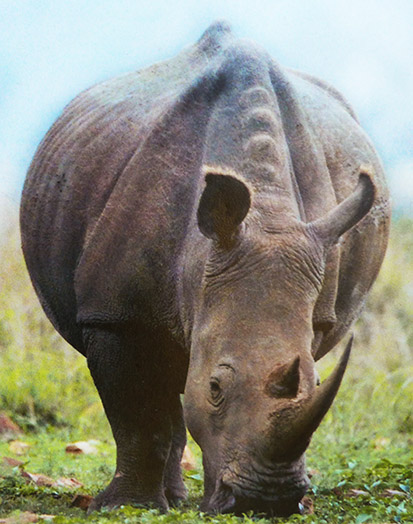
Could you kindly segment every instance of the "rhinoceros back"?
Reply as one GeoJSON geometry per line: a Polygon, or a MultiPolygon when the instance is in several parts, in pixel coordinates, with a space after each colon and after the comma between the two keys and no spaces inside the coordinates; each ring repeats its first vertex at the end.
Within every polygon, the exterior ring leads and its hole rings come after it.
{"type": "Polygon", "coordinates": [[[82,351],[83,345],[79,322],[123,321],[143,312],[151,321],[153,315],[173,317],[173,312],[164,297],[172,296],[174,283],[173,264],[177,264],[178,256],[191,214],[201,172],[202,144],[208,119],[209,103],[215,87],[208,80],[207,64],[218,49],[227,29],[220,27],[206,33],[198,43],[171,60],[157,64],[144,70],[113,79],[88,89],[68,105],[42,141],[30,167],[23,192],[21,208],[21,226],[23,251],[33,283],[42,305],[55,327],[73,346],[82,351]],[[157,299],[162,304],[163,312],[156,305],[157,299]]]}

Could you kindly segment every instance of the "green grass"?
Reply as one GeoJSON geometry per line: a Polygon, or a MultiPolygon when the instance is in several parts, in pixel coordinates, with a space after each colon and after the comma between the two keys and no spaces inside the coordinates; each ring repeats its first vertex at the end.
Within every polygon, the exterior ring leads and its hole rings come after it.
{"type": "MultiPolygon", "coordinates": [[[[53,429],[24,436],[25,441],[31,444],[30,451],[23,458],[26,470],[32,473],[43,473],[53,478],[64,477],[73,477],[84,483],[84,487],[72,491],[66,488],[42,487],[25,483],[18,468],[3,467],[0,473],[3,477],[0,481],[0,518],[21,511],[28,511],[38,514],[51,514],[60,516],[55,522],[195,522],[268,522],[270,520],[250,515],[240,519],[229,515],[212,517],[200,514],[197,510],[202,491],[200,471],[185,472],[185,479],[190,492],[189,500],[180,508],[162,516],[158,511],[127,507],[114,512],[97,514],[86,517],[83,510],[70,506],[75,493],[94,494],[104,487],[111,476],[114,462],[114,445],[110,442],[103,442],[99,447],[99,454],[72,456],[65,453],[65,444],[79,437],[79,433],[53,429]]],[[[318,467],[320,472],[313,475],[313,485],[309,494],[315,506],[315,514],[290,517],[286,522],[325,523],[344,523],[361,522],[361,516],[371,516],[366,522],[413,522],[413,510],[411,505],[410,484],[412,480],[412,471],[408,464],[408,450],[402,448],[377,448],[370,443],[356,442],[351,446],[342,444],[326,449],[318,437],[309,454],[309,468],[318,467]]],[[[1,455],[11,456],[8,443],[1,443],[0,450],[1,455]]],[[[281,518],[272,522],[284,522],[281,518]]]]}
{"type": "MultiPolygon", "coordinates": [[[[53,522],[149,522],[210,522],[225,523],[270,521],[258,516],[208,516],[200,514],[197,509],[202,492],[202,472],[199,464],[195,471],[184,473],[190,495],[188,501],[180,508],[163,515],[154,510],[127,507],[108,513],[104,512],[87,517],[83,511],[70,505],[75,492],[95,495],[110,479],[114,466],[114,446],[107,423],[84,360],[57,335],[41,311],[33,292],[22,261],[17,232],[11,232],[0,247],[0,410],[8,413],[26,432],[19,438],[32,445],[27,454],[19,458],[27,471],[53,477],[74,477],[85,485],[79,489],[41,487],[25,482],[18,468],[0,466],[0,518],[13,516],[18,522],[22,511],[58,515],[53,522]],[[90,438],[101,440],[98,454],[73,456],[65,454],[66,443],[90,438]]],[[[390,248],[379,278],[370,295],[363,317],[355,327],[356,341],[349,367],[336,401],[315,435],[307,455],[309,469],[313,470],[312,486],[308,494],[314,505],[314,513],[285,519],[278,522],[333,523],[357,523],[413,522],[411,490],[413,463],[413,299],[413,252],[410,247],[413,221],[400,218],[393,226],[390,248]]],[[[326,377],[338,358],[336,350],[320,361],[320,374],[326,377]]],[[[7,441],[0,443],[0,456],[15,457],[7,441]]],[[[199,450],[191,443],[200,464],[199,450]]]]}

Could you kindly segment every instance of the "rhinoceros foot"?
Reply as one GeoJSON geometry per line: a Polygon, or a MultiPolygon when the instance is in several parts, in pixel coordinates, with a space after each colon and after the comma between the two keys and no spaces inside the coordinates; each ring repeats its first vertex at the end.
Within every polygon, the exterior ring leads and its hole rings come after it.
{"type": "Polygon", "coordinates": [[[163,493],[146,494],[141,494],[135,483],[129,482],[123,478],[117,478],[116,475],[109,485],[93,499],[88,509],[88,514],[94,511],[98,511],[104,508],[110,510],[115,509],[123,505],[141,506],[158,508],[162,511],[167,511],[169,508],[168,501],[163,493]]]}
{"type": "MultiPolygon", "coordinates": [[[[164,477],[164,490],[166,498],[171,506],[176,507],[180,505],[183,501],[187,499],[188,491],[183,481],[181,467],[181,463],[182,451],[185,446],[186,438],[185,433],[182,441],[173,449],[171,449],[164,477]]],[[[175,434],[175,445],[178,440],[175,434]]]]}
{"type": "Polygon", "coordinates": [[[188,493],[187,489],[184,485],[182,480],[180,485],[168,486],[165,490],[165,494],[170,505],[170,506],[175,507],[179,506],[181,503],[187,499],[188,493]]]}

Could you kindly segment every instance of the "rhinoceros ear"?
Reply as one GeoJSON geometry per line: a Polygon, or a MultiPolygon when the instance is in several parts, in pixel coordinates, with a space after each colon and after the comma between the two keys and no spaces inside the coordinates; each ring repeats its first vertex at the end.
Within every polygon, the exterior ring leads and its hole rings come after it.
{"type": "Polygon", "coordinates": [[[207,173],[205,178],[206,186],[200,199],[197,215],[199,230],[207,237],[218,241],[221,246],[229,246],[231,242],[239,227],[247,214],[251,204],[251,195],[249,190],[245,183],[236,176],[213,172],[215,173],[207,173]]]}
{"type": "Polygon", "coordinates": [[[370,175],[366,171],[361,171],[358,184],[352,194],[350,195],[322,218],[316,220],[309,224],[326,246],[332,245],[338,242],[340,236],[357,224],[371,209],[375,195],[375,188],[370,175]]]}
{"type": "Polygon", "coordinates": [[[292,361],[282,365],[277,366],[270,374],[265,385],[264,391],[268,396],[276,398],[295,398],[298,393],[300,378],[299,365],[300,367],[300,357],[296,356],[292,361]]]}

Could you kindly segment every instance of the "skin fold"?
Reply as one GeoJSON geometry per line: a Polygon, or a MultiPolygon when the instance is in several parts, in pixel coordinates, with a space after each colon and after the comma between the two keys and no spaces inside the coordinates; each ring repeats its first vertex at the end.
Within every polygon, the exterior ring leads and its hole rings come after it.
{"type": "Polygon", "coordinates": [[[187,496],[179,468],[188,428],[202,449],[205,475],[204,510],[214,512],[262,511],[283,516],[299,510],[299,503],[308,486],[304,455],[312,435],[337,394],[352,346],[350,341],[333,375],[318,388],[315,362],[339,343],[359,314],[384,257],[389,230],[389,198],[380,161],[346,101],[336,90],[316,78],[282,68],[258,46],[235,37],[224,22],[211,25],[198,42],[170,60],[99,84],[83,92],[68,105],[40,144],[26,178],[21,207],[22,246],[29,272],[43,308],[60,334],[85,357],[110,423],[117,446],[117,470],[109,486],[95,498],[90,510],[130,503],[153,504],[165,509],[187,496]],[[185,415],[179,400],[185,392],[185,415]]]}

